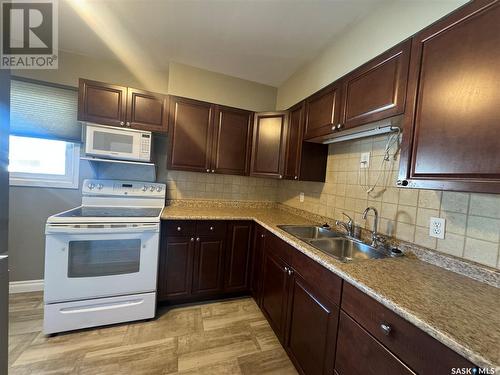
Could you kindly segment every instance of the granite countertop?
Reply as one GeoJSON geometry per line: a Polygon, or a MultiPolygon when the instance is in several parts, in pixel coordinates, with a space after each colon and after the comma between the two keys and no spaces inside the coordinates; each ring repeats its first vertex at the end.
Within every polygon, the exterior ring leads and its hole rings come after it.
{"type": "Polygon", "coordinates": [[[478,366],[500,368],[500,289],[430,264],[413,257],[392,258],[346,263],[340,262],[290,235],[276,226],[280,224],[319,224],[308,219],[278,208],[212,207],[186,207],[173,205],[165,208],[160,216],[164,220],[170,219],[213,220],[253,220],[294,247],[369,295],[396,313],[409,321],[478,366]]]}

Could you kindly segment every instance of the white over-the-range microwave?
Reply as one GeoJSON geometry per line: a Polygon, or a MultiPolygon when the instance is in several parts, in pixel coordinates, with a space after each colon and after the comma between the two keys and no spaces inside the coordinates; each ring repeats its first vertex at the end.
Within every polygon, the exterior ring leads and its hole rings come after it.
{"type": "Polygon", "coordinates": [[[84,134],[83,139],[85,143],[85,151],[86,155],[103,158],[107,158],[132,161],[151,162],[152,138],[152,132],[137,130],[127,128],[127,129],[90,123],[84,123],[84,134]]]}

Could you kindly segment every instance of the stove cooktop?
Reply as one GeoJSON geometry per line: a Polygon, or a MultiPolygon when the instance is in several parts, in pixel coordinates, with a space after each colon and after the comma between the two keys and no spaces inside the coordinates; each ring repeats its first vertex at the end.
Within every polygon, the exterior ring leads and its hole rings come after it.
{"type": "Polygon", "coordinates": [[[140,207],[136,208],[128,207],[79,207],[66,212],[61,213],[54,216],[56,218],[114,218],[112,217],[121,218],[145,218],[143,217],[152,218],[159,217],[159,216],[163,208],[153,207],[140,207]]]}

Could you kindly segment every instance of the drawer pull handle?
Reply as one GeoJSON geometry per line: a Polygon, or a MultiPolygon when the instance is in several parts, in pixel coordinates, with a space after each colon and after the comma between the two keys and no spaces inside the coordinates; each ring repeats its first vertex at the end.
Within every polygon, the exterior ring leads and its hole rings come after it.
{"type": "Polygon", "coordinates": [[[179,233],[182,229],[179,225],[176,229],[179,233]]]}
{"type": "Polygon", "coordinates": [[[383,322],[380,326],[382,333],[387,336],[389,335],[392,329],[390,325],[384,323],[383,322]]]}

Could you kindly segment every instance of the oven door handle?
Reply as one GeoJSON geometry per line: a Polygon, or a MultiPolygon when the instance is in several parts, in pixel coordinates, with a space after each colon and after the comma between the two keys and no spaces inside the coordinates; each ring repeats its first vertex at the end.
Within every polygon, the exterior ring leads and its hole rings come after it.
{"type": "Polygon", "coordinates": [[[121,233],[134,233],[155,232],[159,232],[159,223],[125,224],[118,223],[112,224],[59,224],[54,223],[46,225],[46,234],[58,233],[67,234],[98,234],[121,233]]]}
{"type": "Polygon", "coordinates": [[[133,299],[135,300],[130,300],[118,302],[104,303],[98,304],[64,308],[60,309],[60,313],[65,314],[85,313],[116,309],[127,307],[131,307],[142,304],[145,301],[142,299],[133,299]]]}

